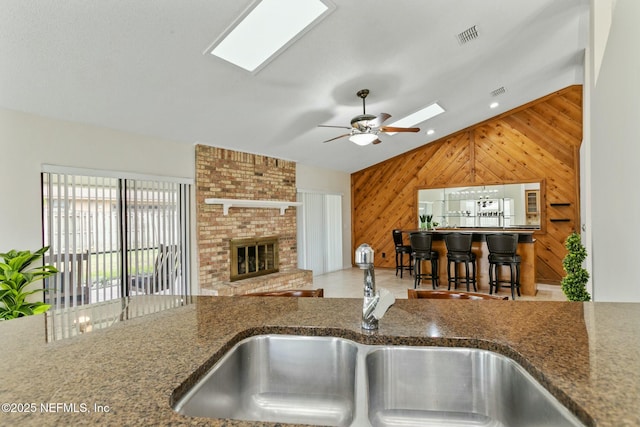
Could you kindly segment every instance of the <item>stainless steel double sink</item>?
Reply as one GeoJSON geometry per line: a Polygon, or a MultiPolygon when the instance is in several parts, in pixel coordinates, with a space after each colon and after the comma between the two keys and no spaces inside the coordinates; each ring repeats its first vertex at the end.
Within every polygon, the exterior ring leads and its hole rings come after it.
{"type": "Polygon", "coordinates": [[[500,354],[480,349],[439,347],[377,346],[360,344],[343,338],[281,335],[261,335],[248,338],[238,343],[216,363],[206,375],[173,406],[181,414],[190,416],[284,423],[335,426],[552,426],[584,426],[581,422],[516,362],[500,354]]]}

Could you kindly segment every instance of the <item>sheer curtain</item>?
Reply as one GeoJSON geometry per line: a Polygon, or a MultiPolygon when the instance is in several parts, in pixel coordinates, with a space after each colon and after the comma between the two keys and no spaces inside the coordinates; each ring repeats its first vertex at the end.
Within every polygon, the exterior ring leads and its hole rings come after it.
{"type": "Polygon", "coordinates": [[[300,268],[312,270],[314,275],[318,275],[342,269],[342,195],[338,194],[315,192],[298,190],[298,201],[302,203],[302,207],[298,209],[298,264],[300,268]]]}

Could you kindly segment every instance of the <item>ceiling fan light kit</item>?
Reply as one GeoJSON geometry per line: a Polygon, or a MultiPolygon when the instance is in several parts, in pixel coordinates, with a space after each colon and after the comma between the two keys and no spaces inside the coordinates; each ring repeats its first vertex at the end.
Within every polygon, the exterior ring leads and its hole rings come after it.
{"type": "Polygon", "coordinates": [[[361,146],[365,146],[370,144],[373,142],[378,139],[377,135],[372,133],[357,133],[350,136],[349,140],[354,143],[361,146]]]}
{"type": "Polygon", "coordinates": [[[362,99],[363,107],[363,114],[355,117],[350,121],[351,127],[344,126],[322,125],[317,125],[320,127],[327,127],[349,129],[350,132],[330,139],[322,142],[328,142],[348,136],[350,141],[362,146],[368,145],[372,143],[375,144],[382,142],[378,137],[379,132],[389,133],[404,132],[419,132],[420,128],[414,127],[409,128],[382,126],[382,123],[392,116],[386,113],[381,113],[377,116],[371,115],[366,113],[365,99],[369,93],[369,89],[361,89],[355,94],[362,99]]]}

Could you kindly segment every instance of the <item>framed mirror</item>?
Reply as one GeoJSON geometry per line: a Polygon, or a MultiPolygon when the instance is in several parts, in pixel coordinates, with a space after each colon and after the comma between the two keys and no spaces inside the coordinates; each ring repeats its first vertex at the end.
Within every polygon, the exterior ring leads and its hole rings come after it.
{"type": "Polygon", "coordinates": [[[522,183],[458,187],[425,189],[419,189],[417,197],[419,226],[421,226],[420,216],[431,215],[432,224],[440,228],[492,228],[539,229],[542,215],[541,208],[541,182],[522,183]]]}

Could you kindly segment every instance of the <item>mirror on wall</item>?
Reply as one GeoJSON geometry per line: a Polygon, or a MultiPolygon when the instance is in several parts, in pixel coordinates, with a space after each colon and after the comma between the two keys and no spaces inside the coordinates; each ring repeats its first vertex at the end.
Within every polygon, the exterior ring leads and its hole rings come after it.
{"type": "Polygon", "coordinates": [[[422,215],[432,215],[432,222],[437,223],[438,228],[450,227],[455,228],[459,227],[474,228],[482,227],[495,228],[516,228],[539,229],[541,223],[540,182],[509,184],[426,189],[418,189],[418,219],[422,215]]]}

